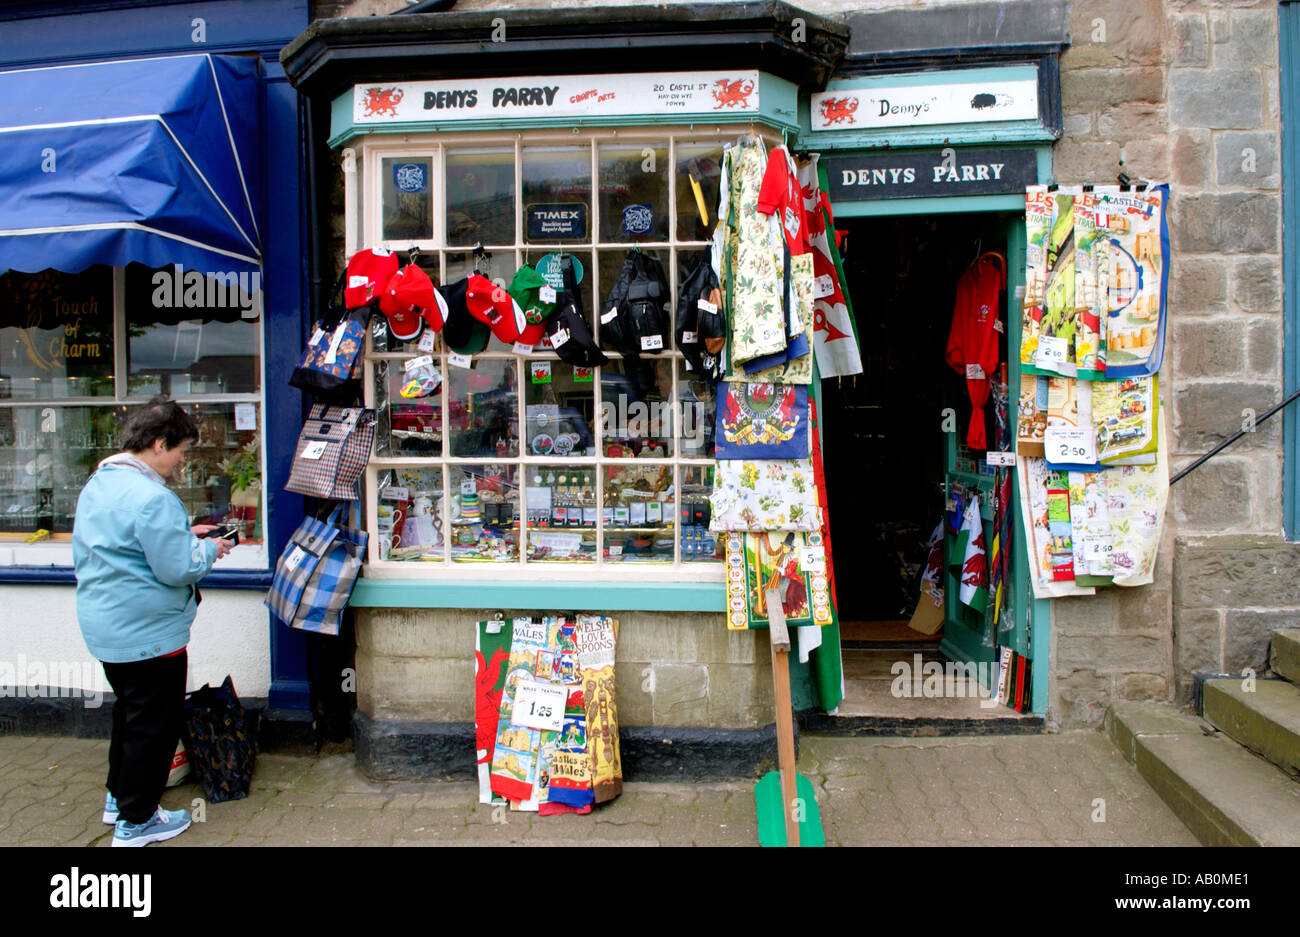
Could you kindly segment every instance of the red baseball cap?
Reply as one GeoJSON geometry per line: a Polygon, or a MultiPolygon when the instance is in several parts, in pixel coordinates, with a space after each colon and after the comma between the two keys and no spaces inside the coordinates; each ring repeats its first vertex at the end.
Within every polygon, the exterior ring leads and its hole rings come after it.
{"type": "Polygon", "coordinates": [[[389,280],[398,270],[399,262],[396,255],[383,249],[364,249],[355,253],[348,261],[347,278],[344,295],[346,307],[350,309],[364,306],[382,294],[389,280]]]}
{"type": "Polygon", "coordinates": [[[507,344],[517,342],[528,324],[523,312],[505,288],[498,286],[483,276],[475,274],[468,278],[466,301],[469,312],[477,319],[487,324],[498,339],[507,344]]]}
{"type": "Polygon", "coordinates": [[[415,264],[409,264],[391,277],[380,298],[379,308],[388,318],[390,330],[395,338],[404,341],[410,341],[417,337],[421,330],[421,318],[435,333],[441,329],[446,319],[446,302],[434,287],[432,282],[424,270],[415,264]]]}

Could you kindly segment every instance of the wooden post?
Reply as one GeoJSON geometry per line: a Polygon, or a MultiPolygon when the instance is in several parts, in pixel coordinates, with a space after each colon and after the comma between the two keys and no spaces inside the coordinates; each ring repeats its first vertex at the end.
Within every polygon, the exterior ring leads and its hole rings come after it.
{"type": "Polygon", "coordinates": [[[771,650],[775,695],[778,760],[782,797],[782,809],[785,825],[787,846],[800,846],[799,827],[794,815],[794,807],[797,796],[797,780],[795,760],[791,693],[788,660],[791,643],[780,597],[775,588],[766,590],[765,596],[769,621],[771,650]]]}

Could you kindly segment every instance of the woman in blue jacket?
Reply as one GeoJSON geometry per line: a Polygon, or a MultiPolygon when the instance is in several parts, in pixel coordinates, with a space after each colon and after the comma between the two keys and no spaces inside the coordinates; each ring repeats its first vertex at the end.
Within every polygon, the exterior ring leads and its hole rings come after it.
{"type": "Polygon", "coordinates": [[[186,649],[197,606],[197,584],[234,545],[229,541],[200,539],[214,527],[190,525],[182,502],[164,483],[183,463],[190,444],[198,438],[198,426],[179,404],[160,397],[132,411],[121,434],[123,451],[102,461],[79,495],[72,539],[77,583],[77,616],[88,649],[101,661],[115,697],[104,822],[115,824],[113,846],[137,846],[172,838],[188,828],[191,818],[187,810],[165,811],[159,805],[182,726],[187,674],[186,649]]]}

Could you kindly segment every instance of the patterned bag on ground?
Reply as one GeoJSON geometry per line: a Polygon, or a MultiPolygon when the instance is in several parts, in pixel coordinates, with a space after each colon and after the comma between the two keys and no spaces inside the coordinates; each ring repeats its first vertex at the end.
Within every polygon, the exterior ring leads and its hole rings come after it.
{"type": "Polygon", "coordinates": [[[190,761],[206,799],[212,804],[246,798],[250,789],[255,760],[255,749],[246,729],[243,709],[235,692],[231,677],[227,676],[219,688],[213,689],[207,684],[186,697],[183,739],[190,761]]]}
{"type": "Polygon", "coordinates": [[[372,409],[332,407],[317,403],[312,408],[298,440],[286,490],[318,498],[336,500],[354,500],[358,498],[357,483],[369,460],[375,433],[376,413],[372,409]]]}
{"type": "Polygon", "coordinates": [[[337,505],[326,521],[305,517],[286,545],[277,563],[273,580],[265,602],[275,617],[294,628],[331,635],[338,635],[342,612],[347,605],[364,561],[368,534],[359,528],[359,511],[353,503],[354,525],[350,528],[337,526],[343,505],[337,505]]]}

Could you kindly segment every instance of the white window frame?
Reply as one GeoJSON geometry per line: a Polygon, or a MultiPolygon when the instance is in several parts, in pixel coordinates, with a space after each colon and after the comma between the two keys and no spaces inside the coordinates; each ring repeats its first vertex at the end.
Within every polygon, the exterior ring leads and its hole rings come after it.
{"type": "MultiPolygon", "coordinates": [[[[511,580],[533,582],[599,580],[604,583],[721,582],[724,562],[694,559],[683,563],[680,518],[682,469],[714,467],[714,459],[686,457],[679,453],[680,435],[676,413],[683,356],[672,341],[672,348],[642,361],[671,360],[671,401],[674,413],[670,455],[659,459],[608,459],[603,456],[600,368],[593,380],[593,440],[597,456],[540,457],[527,454],[525,368],[529,360],[560,360],[552,351],[539,349],[526,358],[507,351],[484,351],[473,358],[514,361],[518,391],[519,455],[505,458],[486,456],[372,457],[366,470],[365,525],[370,534],[364,575],[379,579],[511,580]],[[378,516],[378,475],[391,469],[443,467],[443,498],[451,498],[450,465],[515,465],[518,479],[537,466],[596,467],[596,505],[604,506],[605,466],[672,465],[674,472],[674,523],[661,529],[672,532],[674,548],[671,562],[608,560],[604,555],[604,510],[597,510],[596,556],[587,561],[528,561],[527,526],[521,524],[516,559],[497,562],[461,562],[450,558],[451,511],[443,511],[443,560],[421,561],[379,559],[378,516]]],[[[600,241],[599,148],[602,144],[667,144],[668,153],[668,241],[637,241],[642,249],[666,254],[671,297],[670,315],[675,316],[678,283],[677,252],[703,250],[710,242],[677,240],[677,152],[679,145],[733,143],[744,133],[740,128],[688,125],[590,129],[373,135],[351,143],[358,179],[345,210],[346,230],[361,230],[366,242],[348,248],[378,247],[403,252],[415,245],[425,257],[438,256],[439,283],[446,283],[447,255],[469,253],[473,247],[445,245],[445,157],[448,150],[515,147],[515,244],[483,246],[491,252],[513,251],[517,268],[524,263],[524,207],[522,185],[522,149],[527,146],[590,146],[592,187],[588,240],[547,249],[591,253],[593,309],[587,310],[594,334],[598,333],[594,315],[610,285],[599,281],[600,252],[626,251],[633,243],[600,241]],[[383,167],[385,158],[431,158],[434,224],[431,241],[386,240],[381,237],[383,167]]],[[[367,335],[363,388],[367,407],[375,407],[375,361],[410,359],[410,353],[376,352],[367,335]]],[[[448,451],[448,384],[446,379],[441,397],[444,452],[448,451]]],[[[781,144],[780,132],[754,127],[769,148],[781,144]]],[[[526,484],[519,482],[520,518],[527,518],[526,484]]],[[[447,376],[446,348],[440,341],[438,354],[441,371],[447,376]]],[[[620,360],[619,353],[604,349],[611,360],[620,360]]]]}
{"type": "MultiPolygon", "coordinates": [[[[176,402],[185,405],[254,403],[258,411],[262,486],[259,492],[263,538],[260,544],[239,543],[222,562],[219,568],[264,571],[269,567],[266,481],[266,368],[264,295],[259,294],[257,301],[259,316],[256,322],[261,392],[244,394],[186,394],[173,397],[176,402]]],[[[0,407],[11,409],[38,407],[131,407],[146,403],[149,397],[129,395],[128,334],[126,318],[125,267],[113,267],[114,393],[112,397],[69,397],[26,400],[10,399],[0,401],[0,407]]],[[[0,543],[0,566],[70,567],[74,566],[71,541],[63,540],[28,544],[20,540],[2,539],[0,543]]]]}

